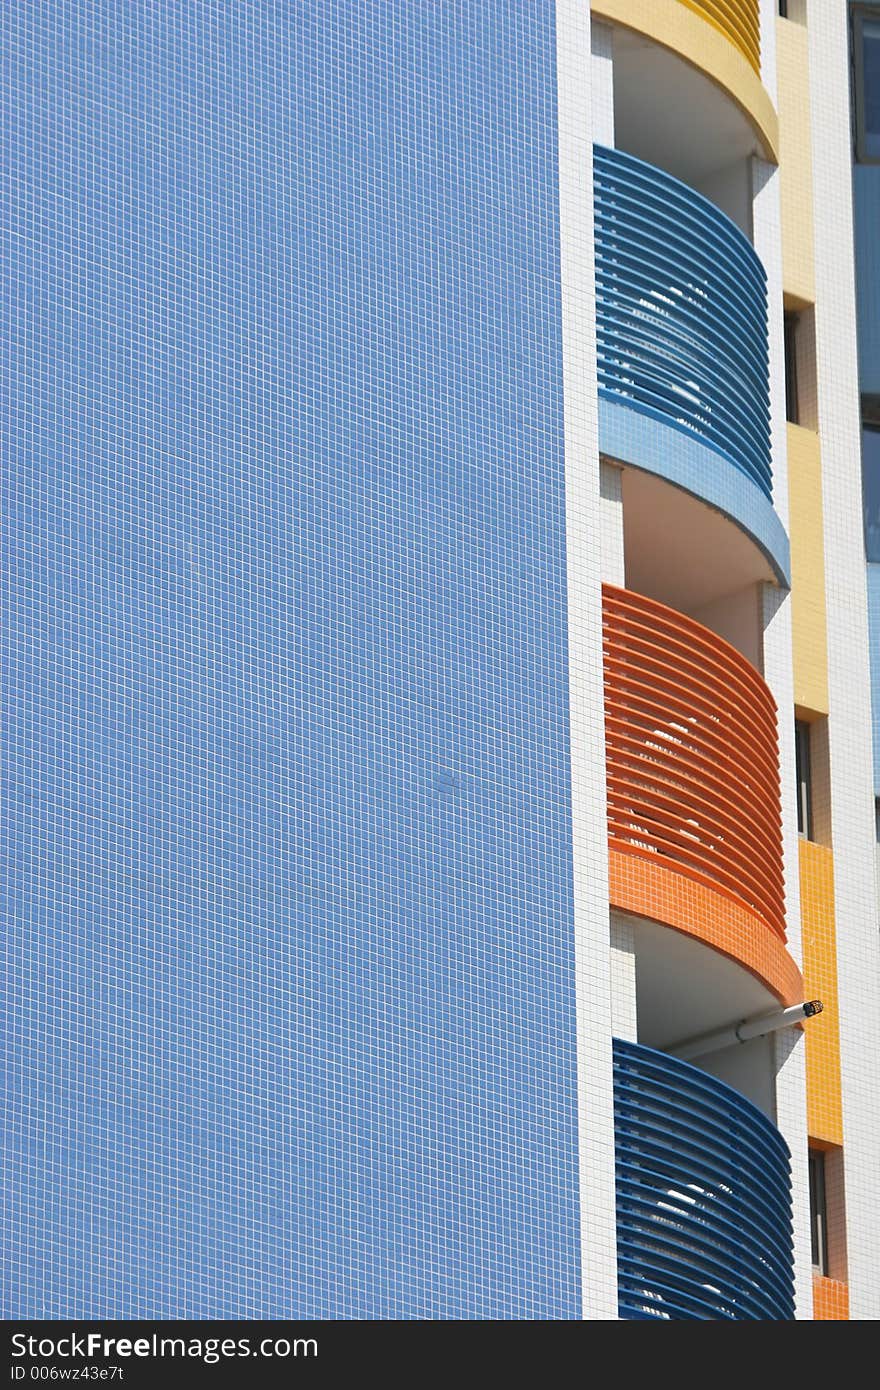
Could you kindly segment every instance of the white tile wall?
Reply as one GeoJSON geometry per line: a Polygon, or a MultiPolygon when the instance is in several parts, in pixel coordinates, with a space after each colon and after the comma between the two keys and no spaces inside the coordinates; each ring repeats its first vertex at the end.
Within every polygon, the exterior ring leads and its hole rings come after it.
{"type": "MultiPolygon", "coordinates": [[[[763,588],[763,674],[777,704],[782,798],[787,938],[788,950],[800,965],[801,945],[794,745],[794,701],[790,597],[783,591],[767,583],[763,588]]],[[[768,286],[772,456],[774,505],[784,525],[788,527],[787,434],[785,412],[781,226],[778,170],[757,158],[753,162],[753,222],[755,246],[767,272],[768,286]]],[[[806,1112],[805,1046],[800,1031],[789,1030],[775,1042],[777,1123],[791,1150],[794,1228],[796,1317],[812,1319],[812,1274],[810,1242],[806,1112]]]]}
{"type": "Polygon", "coordinates": [[[597,143],[613,149],[615,142],[614,119],[613,37],[612,26],[593,20],[591,32],[592,76],[592,115],[593,123],[592,140],[597,143]]]}
{"type": "Polygon", "coordinates": [[[580,1129],[580,1164],[584,1318],[616,1319],[617,1293],[607,849],[601,627],[601,555],[593,245],[591,29],[589,4],[581,0],[557,0],[558,88],[566,467],[566,490],[576,954],[580,1129]]]}
{"type": "Polygon", "coordinates": [[[837,933],[848,1278],[852,1319],[880,1318],[880,1204],[877,1199],[880,1159],[880,1015],[877,1004],[880,957],[874,875],[875,850],[865,569],[862,539],[859,414],[852,231],[848,15],[845,0],[826,0],[808,6],[817,298],[816,313],[818,408],[822,458],[830,715],[828,726],[837,933]]]}
{"type": "Polygon", "coordinates": [[[638,1041],[634,920],[627,915],[613,910],[610,915],[612,1014],[612,1025],[614,1036],[632,1042],[638,1041]]]}
{"type": "Polygon", "coordinates": [[[601,581],[620,587],[625,586],[625,564],[622,487],[622,470],[616,465],[602,460],[600,467],[601,563],[601,581]]]}

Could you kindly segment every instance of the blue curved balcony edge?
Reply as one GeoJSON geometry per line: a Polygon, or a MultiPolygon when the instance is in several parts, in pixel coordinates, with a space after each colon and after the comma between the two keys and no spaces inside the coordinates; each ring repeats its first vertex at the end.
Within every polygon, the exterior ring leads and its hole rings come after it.
{"type": "Polygon", "coordinates": [[[794,1277],[790,1153],[782,1135],[765,1115],[730,1086],[698,1068],[643,1045],[613,1039],[619,1313],[622,1319],[787,1320],[794,1319],[794,1277]]]}
{"type": "Polygon", "coordinates": [[[768,561],[779,584],[790,588],[790,548],[788,536],[771,502],[754,482],[734,467],[719,467],[718,451],[674,425],[643,413],[634,406],[605,398],[600,388],[599,399],[599,445],[601,453],[616,461],[651,473],[663,478],[724,514],[750,537],[768,561]]]}

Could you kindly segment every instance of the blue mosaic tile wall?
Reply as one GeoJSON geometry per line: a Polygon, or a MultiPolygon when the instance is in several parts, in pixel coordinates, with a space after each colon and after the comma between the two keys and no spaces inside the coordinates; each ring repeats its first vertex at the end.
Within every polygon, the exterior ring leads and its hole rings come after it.
{"type": "Polygon", "coordinates": [[[9,140],[3,352],[5,816],[1,822],[10,1037],[6,1053],[6,1316],[570,1317],[579,1315],[572,916],[567,751],[561,346],[557,235],[553,5],[524,0],[245,0],[22,0],[4,12],[2,92],[9,140]]]}

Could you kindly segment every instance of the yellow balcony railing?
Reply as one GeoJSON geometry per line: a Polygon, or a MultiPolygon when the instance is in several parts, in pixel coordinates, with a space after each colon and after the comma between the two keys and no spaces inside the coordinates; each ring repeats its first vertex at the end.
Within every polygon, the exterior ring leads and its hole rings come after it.
{"type": "Polygon", "coordinates": [[[760,76],[760,33],[759,0],[680,0],[683,5],[700,15],[728,38],[746,59],[755,72],[760,76]]]}

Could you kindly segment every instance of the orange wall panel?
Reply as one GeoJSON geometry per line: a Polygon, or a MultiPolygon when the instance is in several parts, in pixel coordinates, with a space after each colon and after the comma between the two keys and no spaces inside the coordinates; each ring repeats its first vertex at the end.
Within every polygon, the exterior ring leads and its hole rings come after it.
{"type": "Polygon", "coordinates": [[[814,1320],[849,1320],[848,1284],[813,1273],[813,1286],[814,1320]]]}

